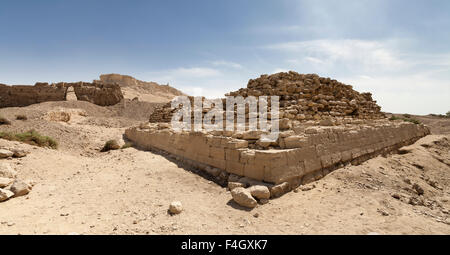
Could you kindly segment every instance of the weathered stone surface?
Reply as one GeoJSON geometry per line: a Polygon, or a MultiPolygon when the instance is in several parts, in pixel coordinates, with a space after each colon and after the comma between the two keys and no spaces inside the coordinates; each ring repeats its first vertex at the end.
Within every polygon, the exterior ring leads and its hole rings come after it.
{"type": "Polygon", "coordinates": [[[242,206],[250,208],[253,208],[257,206],[257,202],[252,196],[250,192],[244,188],[236,188],[231,191],[231,194],[233,198],[233,199],[236,203],[242,206]]]}
{"type": "Polygon", "coordinates": [[[171,203],[169,207],[169,212],[172,214],[180,214],[183,210],[182,203],[179,201],[175,201],[171,203]]]}
{"type": "MultiPolygon", "coordinates": [[[[156,148],[177,156],[185,160],[191,160],[202,164],[204,170],[207,166],[222,170],[231,174],[230,179],[237,175],[248,177],[261,184],[261,181],[274,184],[278,184],[295,179],[300,179],[304,176],[322,169],[330,168],[356,160],[363,161],[380,154],[412,143],[423,136],[429,134],[429,130],[425,126],[409,123],[392,122],[387,121],[373,121],[372,126],[359,126],[360,124],[349,127],[338,126],[316,127],[307,127],[302,135],[296,135],[280,138],[280,149],[272,150],[257,150],[250,148],[228,148],[230,137],[212,136],[207,133],[180,133],[172,132],[168,129],[161,130],[156,127],[151,126],[147,129],[131,128],[126,130],[125,135],[138,146],[148,149],[156,148]]],[[[254,186],[258,183],[248,183],[254,186]]]]}
{"type": "Polygon", "coordinates": [[[28,184],[20,180],[15,180],[10,189],[14,194],[14,197],[17,197],[27,195],[31,190],[31,186],[28,184]]]}
{"type": "Polygon", "coordinates": [[[324,119],[319,122],[320,125],[323,126],[333,126],[334,124],[332,120],[327,118],[328,119],[324,119]]]}
{"type": "Polygon", "coordinates": [[[120,102],[124,98],[121,90],[119,85],[117,84],[87,83],[81,83],[74,87],[75,93],[78,99],[82,101],[87,101],[97,105],[104,106],[114,105],[120,102]]]}
{"type": "Polygon", "coordinates": [[[252,178],[247,177],[243,177],[239,179],[238,182],[245,184],[247,186],[252,186],[260,185],[264,184],[260,181],[256,180],[252,178]]]}
{"type": "Polygon", "coordinates": [[[4,188],[12,184],[14,180],[15,179],[10,178],[0,177],[0,188],[4,188]]]}
{"type": "Polygon", "coordinates": [[[291,128],[292,127],[291,124],[290,120],[288,118],[284,118],[279,120],[279,129],[282,130],[287,130],[291,128]]]}
{"type": "Polygon", "coordinates": [[[14,196],[14,193],[8,190],[2,189],[0,187],[0,202],[1,202],[5,201],[14,196]]]}
{"type": "Polygon", "coordinates": [[[288,182],[285,182],[274,186],[270,188],[270,194],[271,198],[276,198],[281,196],[286,193],[290,191],[290,187],[288,182]]]}
{"type": "Polygon", "coordinates": [[[260,139],[262,132],[260,131],[248,131],[243,133],[243,137],[242,138],[246,140],[256,140],[260,139]]]}
{"type": "Polygon", "coordinates": [[[271,194],[268,187],[266,186],[258,185],[254,185],[256,186],[252,186],[247,189],[251,194],[254,197],[258,199],[269,199],[271,196],[271,194]]]}
{"type": "Polygon", "coordinates": [[[268,199],[261,199],[260,198],[259,203],[263,205],[269,203],[270,200],[268,199]]]}
{"type": "Polygon", "coordinates": [[[236,188],[241,188],[239,187],[245,188],[246,186],[246,184],[238,182],[228,182],[228,186],[229,190],[232,190],[236,188]]]}
{"type": "Polygon", "coordinates": [[[14,153],[8,150],[4,149],[0,149],[0,159],[4,158],[8,158],[13,156],[14,153]]]}
{"type": "Polygon", "coordinates": [[[60,84],[58,85],[55,84],[49,85],[46,83],[37,83],[33,86],[19,85],[15,86],[11,86],[0,84],[0,108],[5,107],[18,107],[27,106],[32,104],[44,102],[49,101],[64,101],[65,99],[66,88],[60,84]]]}
{"type": "Polygon", "coordinates": [[[15,178],[17,176],[17,172],[14,170],[12,168],[9,164],[1,162],[0,163],[0,177],[11,178],[15,178]]]}
{"type": "Polygon", "coordinates": [[[240,178],[241,178],[243,177],[234,174],[230,174],[228,177],[228,182],[238,182],[240,178]]]}
{"type": "Polygon", "coordinates": [[[211,167],[209,167],[209,166],[205,168],[205,171],[209,174],[215,177],[219,176],[221,172],[221,170],[217,168],[211,167]]]}

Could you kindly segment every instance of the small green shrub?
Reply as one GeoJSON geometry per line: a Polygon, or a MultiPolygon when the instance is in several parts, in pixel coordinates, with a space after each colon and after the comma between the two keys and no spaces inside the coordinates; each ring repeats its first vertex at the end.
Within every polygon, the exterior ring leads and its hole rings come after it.
{"type": "Polygon", "coordinates": [[[129,148],[133,146],[133,144],[129,142],[127,142],[120,148],[123,149],[129,148]]]}
{"type": "Polygon", "coordinates": [[[410,122],[415,124],[419,124],[422,123],[418,120],[413,118],[406,118],[402,120],[405,120],[403,121],[410,122]]]}
{"type": "Polygon", "coordinates": [[[16,120],[23,120],[23,121],[27,120],[27,116],[22,114],[18,115],[16,115],[16,120]]]}
{"type": "Polygon", "coordinates": [[[404,118],[393,116],[389,118],[390,121],[401,120],[408,122],[410,122],[415,124],[419,124],[422,123],[418,120],[413,118],[404,118]]]}
{"type": "Polygon", "coordinates": [[[450,117],[450,112],[449,110],[446,114],[447,117],[450,117]]]}
{"type": "Polygon", "coordinates": [[[0,132],[0,138],[13,141],[17,141],[25,143],[32,145],[43,147],[48,147],[53,149],[57,149],[58,145],[58,144],[53,138],[46,136],[44,136],[40,134],[34,130],[30,130],[30,131],[22,133],[0,132]]]}
{"type": "Polygon", "coordinates": [[[389,119],[390,121],[399,120],[400,118],[395,116],[391,116],[389,119]]]}
{"type": "Polygon", "coordinates": [[[116,140],[110,140],[108,141],[107,141],[101,151],[102,152],[106,152],[112,150],[117,150],[121,148],[116,140]]]}
{"type": "Polygon", "coordinates": [[[11,125],[11,122],[7,119],[1,116],[0,117],[0,125],[11,125]]]}
{"type": "Polygon", "coordinates": [[[403,114],[404,117],[409,119],[410,117],[411,119],[411,115],[409,114],[403,114]]]}

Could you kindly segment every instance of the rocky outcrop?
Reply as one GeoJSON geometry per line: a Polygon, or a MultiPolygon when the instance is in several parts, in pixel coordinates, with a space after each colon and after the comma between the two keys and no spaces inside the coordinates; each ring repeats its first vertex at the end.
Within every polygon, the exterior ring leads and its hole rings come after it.
{"type": "Polygon", "coordinates": [[[148,82],[139,80],[127,75],[113,74],[105,74],[100,76],[100,80],[96,81],[97,82],[105,83],[110,84],[116,84],[120,85],[126,99],[131,99],[129,100],[137,99],[141,101],[156,103],[165,103],[171,101],[174,97],[184,95],[182,92],[168,85],[161,85],[155,82],[148,82]]]}
{"type": "Polygon", "coordinates": [[[116,74],[105,74],[100,76],[100,82],[111,84],[118,84],[122,87],[139,87],[148,91],[152,93],[161,93],[171,97],[185,95],[182,92],[168,85],[161,85],[155,82],[147,82],[136,79],[132,76],[116,74]]]}

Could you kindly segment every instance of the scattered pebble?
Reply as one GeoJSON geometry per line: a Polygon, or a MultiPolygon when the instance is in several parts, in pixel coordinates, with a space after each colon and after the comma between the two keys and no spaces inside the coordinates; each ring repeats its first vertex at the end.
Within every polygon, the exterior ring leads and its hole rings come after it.
{"type": "Polygon", "coordinates": [[[182,203],[179,201],[175,201],[170,204],[169,209],[170,214],[180,214],[183,210],[182,203]]]}
{"type": "Polygon", "coordinates": [[[423,188],[416,183],[413,185],[413,189],[417,192],[418,195],[423,195],[424,193],[424,192],[423,188]]]}

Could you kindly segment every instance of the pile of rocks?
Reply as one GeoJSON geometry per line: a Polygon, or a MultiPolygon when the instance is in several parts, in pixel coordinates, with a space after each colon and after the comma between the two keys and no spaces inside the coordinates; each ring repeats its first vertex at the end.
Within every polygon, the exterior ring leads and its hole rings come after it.
{"type": "MultiPolygon", "coordinates": [[[[17,178],[17,173],[8,163],[0,161],[0,202],[5,201],[13,197],[17,197],[26,195],[32,190],[33,183],[28,183],[17,178]]],[[[25,157],[27,153],[21,150],[12,150],[0,149],[0,160],[14,157],[18,158],[25,157]]]]}
{"type": "Polygon", "coordinates": [[[261,204],[265,204],[268,203],[271,196],[270,190],[274,185],[262,182],[257,181],[250,178],[237,176],[238,175],[230,174],[228,181],[228,187],[231,192],[232,197],[235,202],[240,205],[249,208],[253,208],[257,206],[258,202],[261,204]]]}
{"type": "Polygon", "coordinates": [[[173,109],[171,107],[171,103],[167,103],[162,106],[156,107],[152,114],[150,115],[149,120],[150,123],[170,123],[173,115],[178,109],[179,108],[173,109]]]}
{"type": "MultiPolygon", "coordinates": [[[[247,88],[242,88],[237,91],[226,94],[226,96],[241,96],[245,98],[249,96],[253,96],[257,98],[261,96],[266,96],[268,101],[268,111],[270,112],[270,96],[279,96],[280,102],[280,113],[279,117],[283,122],[279,124],[281,129],[287,129],[290,121],[298,121],[302,122],[311,121],[321,121],[325,124],[338,119],[348,118],[357,119],[381,119],[385,117],[380,108],[372,98],[371,93],[360,93],[354,90],[351,85],[344,84],[329,78],[320,77],[315,74],[301,74],[291,71],[287,73],[279,73],[271,75],[263,75],[259,78],[252,80],[248,82],[247,88]]],[[[171,102],[156,109],[150,117],[150,122],[154,123],[161,122],[170,122],[174,112],[179,109],[171,109],[171,102]]],[[[224,117],[226,109],[225,99],[221,99],[223,104],[224,117]]],[[[246,109],[246,121],[249,118],[248,109],[246,109]]],[[[207,113],[209,109],[203,109],[202,115],[207,113]]],[[[193,97],[189,97],[192,107],[193,105],[193,97]]],[[[236,109],[233,115],[237,116],[236,109]]],[[[270,114],[267,116],[270,120],[270,114]]]]}
{"type": "Polygon", "coordinates": [[[258,78],[248,82],[247,88],[243,88],[230,93],[226,96],[253,96],[257,97],[262,96],[280,96],[280,109],[284,113],[282,118],[286,118],[298,120],[318,120],[330,117],[340,117],[349,116],[361,119],[379,119],[385,117],[380,111],[381,109],[372,98],[371,93],[360,93],[354,90],[351,85],[344,84],[330,78],[319,77],[317,74],[301,74],[291,71],[287,73],[283,72],[271,75],[262,75],[258,78]]]}

